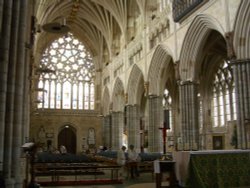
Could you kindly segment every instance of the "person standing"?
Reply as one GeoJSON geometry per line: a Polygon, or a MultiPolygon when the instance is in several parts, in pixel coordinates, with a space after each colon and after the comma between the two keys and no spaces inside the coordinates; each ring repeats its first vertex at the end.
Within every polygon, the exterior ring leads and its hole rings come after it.
{"type": "Polygon", "coordinates": [[[138,164],[139,154],[135,151],[134,146],[135,145],[131,145],[129,146],[128,155],[128,165],[130,172],[131,178],[134,178],[135,176],[138,177],[139,175],[138,168],[138,164]]]}
{"type": "Polygon", "coordinates": [[[62,154],[66,154],[67,152],[67,150],[65,146],[63,145],[61,145],[60,148],[60,153],[62,154]]]}
{"type": "Polygon", "coordinates": [[[125,171],[126,157],[125,153],[126,149],[126,146],[122,146],[121,148],[122,149],[118,151],[117,154],[117,164],[120,165],[121,165],[121,172],[120,176],[123,177],[125,176],[125,171]]]}

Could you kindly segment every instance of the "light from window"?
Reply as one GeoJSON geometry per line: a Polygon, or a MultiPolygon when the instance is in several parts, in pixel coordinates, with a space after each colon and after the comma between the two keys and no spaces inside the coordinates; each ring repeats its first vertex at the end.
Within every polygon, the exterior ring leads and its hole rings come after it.
{"type": "Polygon", "coordinates": [[[170,130],[168,131],[172,131],[172,126],[173,122],[172,115],[173,117],[171,108],[172,106],[172,100],[169,92],[166,88],[164,91],[164,92],[162,104],[163,104],[163,108],[166,110],[169,110],[169,124],[170,130]]]}
{"type": "Polygon", "coordinates": [[[65,109],[79,109],[94,110],[95,99],[94,94],[95,94],[94,87],[94,67],[90,53],[86,50],[84,46],[79,40],[75,39],[70,32],[68,35],[60,38],[51,43],[51,44],[43,53],[39,68],[44,69],[49,69],[55,71],[55,73],[43,71],[40,75],[38,84],[39,88],[42,88],[48,92],[39,92],[37,97],[39,101],[43,101],[42,103],[38,103],[38,108],[65,109]]]}
{"type": "Polygon", "coordinates": [[[220,126],[224,126],[226,125],[226,121],[231,121],[236,119],[236,112],[235,97],[235,93],[234,84],[232,76],[232,70],[228,63],[228,62],[225,61],[223,65],[221,66],[216,74],[214,83],[213,104],[213,126],[216,127],[220,126]]]}

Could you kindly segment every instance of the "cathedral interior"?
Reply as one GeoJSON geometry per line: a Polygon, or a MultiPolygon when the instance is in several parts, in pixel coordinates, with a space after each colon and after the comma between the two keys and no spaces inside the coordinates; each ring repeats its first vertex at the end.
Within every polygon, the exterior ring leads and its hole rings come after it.
{"type": "MultiPolygon", "coordinates": [[[[205,153],[209,156],[217,152],[233,155],[224,161],[239,159],[244,165],[231,167],[243,170],[243,175],[236,174],[237,178],[230,180],[232,187],[249,186],[250,172],[243,166],[250,166],[250,87],[250,1],[246,0],[0,0],[0,113],[0,186],[18,188],[24,187],[27,182],[27,157],[24,148],[29,143],[34,144],[39,152],[60,152],[60,146],[65,146],[67,153],[78,155],[93,154],[105,148],[109,151],[118,151],[123,146],[133,145],[138,153],[159,154],[170,154],[175,157],[177,178],[181,186],[190,185],[178,174],[181,170],[184,155],[190,154],[190,161],[195,160],[192,156],[196,152],[205,153]],[[245,156],[238,156],[239,152],[245,156]]],[[[219,179],[213,187],[228,187],[219,179]]]]}

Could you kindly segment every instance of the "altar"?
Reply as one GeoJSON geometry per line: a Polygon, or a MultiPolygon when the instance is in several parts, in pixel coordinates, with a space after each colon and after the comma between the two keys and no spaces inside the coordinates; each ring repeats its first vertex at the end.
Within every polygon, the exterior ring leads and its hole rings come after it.
{"type": "Polygon", "coordinates": [[[206,188],[215,187],[231,187],[250,186],[250,150],[208,150],[204,151],[182,151],[174,152],[173,155],[174,161],[176,161],[176,177],[179,183],[179,185],[187,187],[208,187],[206,188]]]}

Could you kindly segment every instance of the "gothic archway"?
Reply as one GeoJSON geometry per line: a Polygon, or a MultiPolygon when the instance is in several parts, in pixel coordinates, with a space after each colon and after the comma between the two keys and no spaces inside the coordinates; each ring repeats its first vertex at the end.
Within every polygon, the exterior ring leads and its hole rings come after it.
{"type": "Polygon", "coordinates": [[[58,135],[58,147],[59,149],[60,145],[64,145],[66,148],[68,153],[74,153],[75,155],[76,151],[76,134],[74,128],[69,125],[65,125],[60,131],[58,135]]]}

